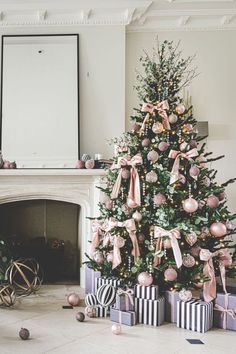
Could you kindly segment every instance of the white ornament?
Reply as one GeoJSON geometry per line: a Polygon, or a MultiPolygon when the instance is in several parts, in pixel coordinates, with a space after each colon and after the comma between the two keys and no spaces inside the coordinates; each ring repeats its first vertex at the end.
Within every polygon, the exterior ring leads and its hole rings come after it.
{"type": "Polygon", "coordinates": [[[192,298],[192,292],[190,290],[186,290],[184,287],[179,293],[179,297],[181,301],[190,301],[192,298]]]}

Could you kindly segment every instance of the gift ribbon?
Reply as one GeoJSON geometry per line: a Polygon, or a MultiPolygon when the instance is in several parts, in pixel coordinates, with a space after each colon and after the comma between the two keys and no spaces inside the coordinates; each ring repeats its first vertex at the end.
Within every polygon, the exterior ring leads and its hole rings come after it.
{"type": "Polygon", "coordinates": [[[103,235],[102,229],[103,221],[100,221],[96,219],[94,221],[93,219],[92,226],[91,226],[93,237],[92,235],[91,250],[93,253],[95,252],[97,247],[99,246],[101,239],[102,233],[103,235]]]}
{"type": "Polygon", "coordinates": [[[222,306],[218,304],[215,304],[214,309],[221,312],[221,316],[223,316],[223,329],[227,329],[227,314],[233,318],[233,320],[236,320],[236,310],[230,309],[228,309],[228,299],[229,293],[225,294],[225,308],[222,306]]]}
{"type": "Polygon", "coordinates": [[[125,303],[126,311],[129,311],[129,302],[133,307],[134,303],[133,299],[134,291],[132,289],[124,290],[120,288],[117,291],[117,295],[120,296],[124,295],[125,297],[125,303]]]}
{"type": "Polygon", "coordinates": [[[181,157],[187,159],[187,160],[191,160],[194,157],[198,156],[198,152],[196,148],[194,148],[189,151],[185,153],[175,150],[171,150],[168,157],[174,159],[175,159],[171,172],[170,183],[171,184],[175,183],[180,177],[179,169],[180,167],[180,159],[181,157]]]}
{"type": "MultiPolygon", "coordinates": [[[[155,105],[154,105],[151,103],[144,103],[141,109],[142,112],[147,112],[151,114],[153,114],[154,110],[157,110],[159,115],[161,116],[162,120],[163,127],[167,130],[171,130],[170,125],[166,111],[167,110],[169,109],[169,105],[167,100],[165,100],[161,102],[155,105]]],[[[145,129],[145,125],[149,118],[149,114],[147,114],[144,120],[142,125],[141,130],[143,130],[145,129]]]]}
{"type": "MultiPolygon", "coordinates": [[[[166,230],[160,227],[156,226],[154,226],[154,238],[157,238],[156,248],[156,252],[162,249],[162,238],[166,236],[168,236],[170,240],[173,251],[174,256],[177,267],[180,268],[182,264],[182,255],[180,250],[178,240],[176,240],[181,238],[180,233],[178,228],[177,228],[170,230],[166,230]]],[[[162,258],[157,256],[154,260],[154,266],[160,264],[160,259],[162,258]]]]}
{"type": "MultiPolygon", "coordinates": [[[[140,256],[140,252],[136,234],[136,227],[134,219],[129,219],[123,222],[120,222],[113,218],[110,218],[107,223],[105,231],[110,232],[113,228],[118,227],[125,227],[128,233],[132,243],[133,247],[132,251],[132,255],[136,258],[140,256]]],[[[113,269],[117,267],[121,262],[120,250],[117,244],[118,240],[118,236],[114,238],[113,261],[113,269]]]]}
{"type": "Polygon", "coordinates": [[[232,264],[232,257],[228,249],[222,249],[212,253],[207,249],[201,249],[199,255],[201,260],[204,261],[203,274],[211,279],[208,281],[203,283],[203,292],[204,300],[208,302],[209,302],[216,298],[216,280],[214,267],[213,262],[213,257],[219,256],[219,266],[220,272],[223,288],[225,293],[227,293],[226,286],[225,266],[232,264]]]}
{"type": "Polygon", "coordinates": [[[142,157],[140,153],[138,153],[130,159],[130,157],[126,156],[118,158],[118,162],[111,167],[111,169],[120,169],[115,183],[113,187],[111,195],[111,199],[116,199],[118,196],[121,184],[122,176],[122,166],[131,166],[130,173],[130,185],[127,199],[127,203],[128,205],[132,205],[132,208],[134,208],[141,205],[140,180],[136,166],[136,165],[144,163],[142,157]]]}

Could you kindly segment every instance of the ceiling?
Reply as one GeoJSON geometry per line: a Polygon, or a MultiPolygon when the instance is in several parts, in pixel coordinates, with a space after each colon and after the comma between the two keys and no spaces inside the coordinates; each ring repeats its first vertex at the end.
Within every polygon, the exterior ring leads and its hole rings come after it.
{"type": "Polygon", "coordinates": [[[236,0],[157,0],[153,1],[149,0],[40,0],[0,0],[0,26],[5,27],[14,26],[38,26],[49,25],[53,26],[64,25],[118,25],[127,26],[127,31],[179,30],[223,30],[236,29],[236,0]]]}

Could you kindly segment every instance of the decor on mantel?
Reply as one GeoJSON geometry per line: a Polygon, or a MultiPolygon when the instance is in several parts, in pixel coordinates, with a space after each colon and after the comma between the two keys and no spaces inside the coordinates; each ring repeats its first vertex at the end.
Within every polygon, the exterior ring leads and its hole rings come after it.
{"type": "Polygon", "coordinates": [[[78,169],[85,169],[83,168],[90,169],[100,169],[108,167],[112,165],[112,160],[102,158],[102,154],[98,153],[95,153],[94,158],[94,159],[88,154],[83,154],[80,160],[76,161],[75,168],[78,169]]]}
{"type": "Polygon", "coordinates": [[[4,160],[3,157],[2,152],[0,152],[0,169],[16,169],[17,167],[17,165],[15,161],[11,162],[7,160],[4,160]]]}

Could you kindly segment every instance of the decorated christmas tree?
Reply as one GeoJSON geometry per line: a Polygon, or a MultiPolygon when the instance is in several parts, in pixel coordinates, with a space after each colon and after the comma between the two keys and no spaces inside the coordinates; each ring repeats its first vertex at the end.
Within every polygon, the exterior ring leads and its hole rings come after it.
{"type": "Polygon", "coordinates": [[[146,52],[140,60],[144,72],[137,74],[138,84],[136,88],[140,101],[140,107],[134,110],[132,130],[126,133],[120,139],[114,139],[116,153],[111,167],[107,170],[106,185],[102,190],[105,195],[104,200],[100,205],[100,217],[92,222],[92,232],[91,253],[88,257],[87,265],[95,270],[100,270],[103,276],[117,276],[127,284],[132,285],[138,281],[146,286],[152,283],[160,285],[164,289],[199,288],[203,287],[205,299],[209,301],[215,297],[216,277],[221,275],[224,282],[225,275],[234,276],[235,270],[235,247],[232,237],[236,230],[232,222],[235,216],[230,213],[226,205],[225,187],[235,179],[219,184],[215,179],[217,171],[209,167],[209,163],[223,157],[210,158],[211,153],[205,151],[204,137],[198,136],[192,107],[189,101],[184,99],[183,90],[197,74],[192,67],[193,56],[183,60],[178,43],[175,47],[174,42],[165,41],[158,44],[151,58],[146,52]]]}

